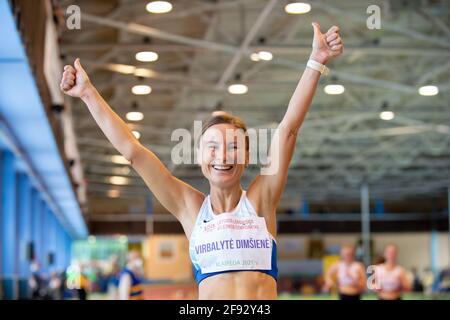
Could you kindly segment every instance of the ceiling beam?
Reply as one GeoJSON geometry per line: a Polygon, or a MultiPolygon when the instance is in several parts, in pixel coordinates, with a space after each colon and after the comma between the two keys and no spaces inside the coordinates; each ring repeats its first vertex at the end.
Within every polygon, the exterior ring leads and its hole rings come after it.
{"type": "Polygon", "coordinates": [[[232,58],[230,62],[224,71],[218,82],[216,83],[216,87],[223,88],[224,86],[232,76],[233,73],[240,61],[243,55],[248,53],[250,44],[257,35],[264,23],[267,23],[268,18],[273,8],[277,4],[278,0],[270,0],[265,6],[248,32],[240,46],[234,53],[232,58]]]}
{"type": "MultiPolygon", "coordinates": [[[[420,32],[416,31],[411,28],[406,28],[395,25],[394,23],[383,20],[382,25],[383,30],[391,31],[408,37],[412,39],[418,40],[427,43],[432,44],[439,47],[450,48],[450,42],[445,38],[436,37],[429,34],[424,34],[420,32]]],[[[361,14],[357,15],[350,12],[320,1],[315,1],[312,7],[316,7],[340,17],[345,17],[345,19],[366,24],[367,15],[361,14]]]]}
{"type": "MultiPolygon", "coordinates": [[[[127,23],[109,19],[93,15],[84,12],[81,17],[83,20],[98,24],[120,29],[129,32],[142,35],[146,35],[161,39],[212,50],[234,54],[239,49],[234,46],[218,43],[212,41],[196,39],[171,33],[143,25],[132,23],[127,23]]],[[[341,71],[334,70],[333,74],[350,82],[354,82],[372,86],[377,86],[386,89],[391,89],[408,93],[415,92],[416,89],[414,87],[391,81],[372,78],[341,71]]],[[[296,70],[303,70],[306,66],[306,64],[291,60],[279,58],[274,58],[271,63],[282,65],[288,68],[296,70]]],[[[252,53],[247,49],[244,53],[248,56],[252,53]]]]}
{"type": "MultiPolygon", "coordinates": [[[[147,50],[152,51],[157,51],[158,53],[173,52],[190,52],[199,51],[210,52],[209,49],[178,44],[151,44],[129,43],[62,43],[61,48],[62,54],[69,54],[75,52],[81,52],[104,51],[113,49],[119,52],[135,52],[147,50]]],[[[349,46],[344,47],[346,54],[356,53],[365,55],[408,56],[425,56],[446,57],[450,56],[450,51],[445,49],[433,48],[425,50],[419,47],[395,47],[373,46],[349,46]]],[[[311,50],[311,46],[292,46],[271,44],[273,45],[265,45],[249,46],[248,52],[269,51],[276,55],[309,55],[311,50]]]]}

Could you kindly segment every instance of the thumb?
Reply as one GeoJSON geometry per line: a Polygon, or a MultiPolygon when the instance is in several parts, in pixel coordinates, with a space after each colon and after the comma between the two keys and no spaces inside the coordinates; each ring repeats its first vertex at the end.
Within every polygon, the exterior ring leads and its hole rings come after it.
{"type": "Polygon", "coordinates": [[[83,71],[84,73],[84,70],[82,66],[81,65],[80,60],[81,59],[77,58],[74,63],[74,66],[77,71],[83,71]]]}
{"type": "Polygon", "coordinates": [[[314,36],[317,36],[321,34],[320,27],[319,23],[315,22],[312,23],[312,24],[314,32],[314,36]]]}

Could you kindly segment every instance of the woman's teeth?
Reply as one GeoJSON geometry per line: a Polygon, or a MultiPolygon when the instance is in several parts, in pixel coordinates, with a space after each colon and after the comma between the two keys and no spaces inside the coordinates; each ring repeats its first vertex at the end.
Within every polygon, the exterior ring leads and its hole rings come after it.
{"type": "Polygon", "coordinates": [[[223,165],[212,165],[212,166],[215,170],[226,171],[227,171],[233,168],[233,166],[223,165]]]}

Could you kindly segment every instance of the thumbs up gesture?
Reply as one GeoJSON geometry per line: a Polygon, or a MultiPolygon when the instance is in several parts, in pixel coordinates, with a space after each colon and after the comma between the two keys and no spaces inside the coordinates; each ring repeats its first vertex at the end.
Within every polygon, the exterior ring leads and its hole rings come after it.
{"type": "Polygon", "coordinates": [[[317,22],[313,22],[312,24],[314,32],[313,45],[312,43],[313,50],[311,55],[311,59],[315,60],[325,65],[329,60],[338,56],[343,53],[343,43],[339,34],[339,28],[336,26],[331,27],[325,34],[320,31],[320,26],[317,22]]]}
{"type": "Polygon", "coordinates": [[[64,93],[73,97],[82,97],[86,92],[92,85],[85,71],[81,65],[79,57],[74,61],[74,66],[68,65],[65,66],[62,78],[60,85],[60,88],[64,93]]]}

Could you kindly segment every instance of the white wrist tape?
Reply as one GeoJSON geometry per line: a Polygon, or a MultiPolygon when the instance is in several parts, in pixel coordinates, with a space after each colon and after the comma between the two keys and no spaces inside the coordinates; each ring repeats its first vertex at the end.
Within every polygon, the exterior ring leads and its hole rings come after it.
{"type": "Polygon", "coordinates": [[[307,67],[308,67],[315,70],[320,72],[321,74],[326,75],[329,73],[329,68],[322,64],[314,60],[310,59],[309,59],[307,63],[307,67]]]}

